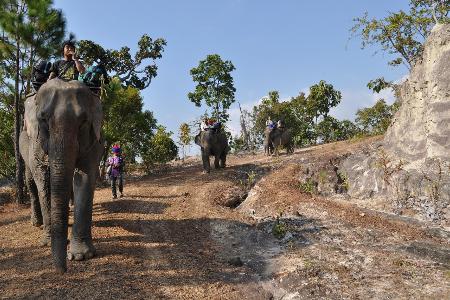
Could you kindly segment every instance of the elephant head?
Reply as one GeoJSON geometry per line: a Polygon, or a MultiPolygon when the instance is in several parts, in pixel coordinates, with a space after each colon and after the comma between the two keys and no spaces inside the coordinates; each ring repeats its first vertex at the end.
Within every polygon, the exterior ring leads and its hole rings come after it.
{"type": "Polygon", "coordinates": [[[53,259],[56,269],[62,272],[66,271],[69,201],[71,194],[75,168],[79,162],[85,159],[91,150],[101,144],[100,132],[103,115],[100,100],[86,86],[76,81],[67,82],[57,79],[53,79],[42,86],[36,96],[35,101],[35,124],[28,125],[38,129],[35,137],[48,157],[50,173],[51,210],[50,214],[51,226],[51,243],[53,259]]]}

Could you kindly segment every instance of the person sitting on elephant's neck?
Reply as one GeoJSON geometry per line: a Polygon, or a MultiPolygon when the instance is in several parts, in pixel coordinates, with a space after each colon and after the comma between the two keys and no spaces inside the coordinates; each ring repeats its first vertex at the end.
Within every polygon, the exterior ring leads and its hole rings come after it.
{"type": "Polygon", "coordinates": [[[275,123],[272,121],[270,116],[269,116],[266,122],[266,126],[270,129],[271,129],[271,130],[275,128],[275,123]]]}
{"type": "Polygon", "coordinates": [[[217,121],[218,122],[214,122],[214,123],[211,128],[212,128],[212,130],[216,133],[218,133],[220,131],[221,127],[221,122],[217,121]]]}
{"type": "Polygon", "coordinates": [[[200,129],[201,131],[205,131],[209,129],[208,120],[207,118],[204,118],[200,125],[200,129]]]}
{"type": "Polygon", "coordinates": [[[49,80],[54,78],[58,78],[69,81],[70,80],[77,80],[79,75],[85,72],[85,68],[78,58],[75,51],[75,44],[72,40],[68,40],[63,43],[63,60],[57,60],[52,66],[50,75],[49,80]]]}

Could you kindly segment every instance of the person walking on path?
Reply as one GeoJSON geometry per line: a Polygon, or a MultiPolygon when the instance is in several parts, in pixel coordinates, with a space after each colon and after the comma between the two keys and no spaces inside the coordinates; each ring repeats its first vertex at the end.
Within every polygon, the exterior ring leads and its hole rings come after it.
{"type": "Polygon", "coordinates": [[[117,184],[120,193],[120,197],[123,198],[123,167],[124,163],[121,155],[121,151],[120,146],[114,145],[112,148],[113,155],[108,158],[108,175],[111,182],[111,186],[113,199],[117,199],[117,190],[116,186],[117,184]]]}

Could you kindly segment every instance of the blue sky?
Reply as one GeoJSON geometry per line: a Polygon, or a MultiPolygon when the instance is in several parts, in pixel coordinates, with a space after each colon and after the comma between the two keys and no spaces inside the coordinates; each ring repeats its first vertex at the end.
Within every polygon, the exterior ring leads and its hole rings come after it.
{"type": "MultiPolygon", "coordinates": [[[[231,60],[236,68],[233,74],[236,90],[236,100],[249,109],[271,90],[279,90],[281,98],[288,98],[308,89],[312,84],[325,80],[343,93],[342,103],[332,112],[336,117],[353,119],[356,109],[373,105],[378,96],[371,93],[366,86],[369,80],[382,76],[391,80],[401,79],[408,72],[404,67],[394,68],[387,65],[390,56],[381,53],[374,55],[375,49],[360,50],[360,41],[356,38],[349,41],[352,19],[368,11],[370,16],[381,17],[392,11],[407,9],[409,0],[327,0],[319,1],[287,0],[175,0],[156,1],[148,0],[137,0],[121,1],[115,0],[77,1],[55,0],[55,7],[62,9],[68,21],[68,31],[74,32],[78,39],[91,39],[106,48],[118,48],[126,45],[134,49],[139,38],[146,32],[153,38],[161,37],[167,39],[167,46],[158,64],[158,75],[147,89],[142,92],[146,109],[153,111],[159,122],[177,135],[179,124],[193,120],[204,112],[206,108],[197,108],[187,99],[187,93],[193,90],[195,85],[188,72],[209,54],[217,53],[225,60],[231,60]]],[[[238,129],[238,114],[237,103],[232,106],[230,127],[235,133],[238,129]]]]}

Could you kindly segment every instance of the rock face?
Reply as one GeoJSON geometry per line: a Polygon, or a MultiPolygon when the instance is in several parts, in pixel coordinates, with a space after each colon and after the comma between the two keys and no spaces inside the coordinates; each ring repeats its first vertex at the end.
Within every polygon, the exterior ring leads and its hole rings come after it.
{"type": "Polygon", "coordinates": [[[343,162],[341,167],[347,175],[349,184],[348,192],[351,197],[366,198],[383,197],[391,203],[394,211],[400,214],[408,212],[429,220],[446,223],[450,220],[449,210],[450,194],[450,24],[436,25],[426,42],[422,59],[415,64],[408,79],[400,86],[400,96],[401,106],[386,134],[383,142],[376,145],[370,151],[353,155],[343,162]]]}

